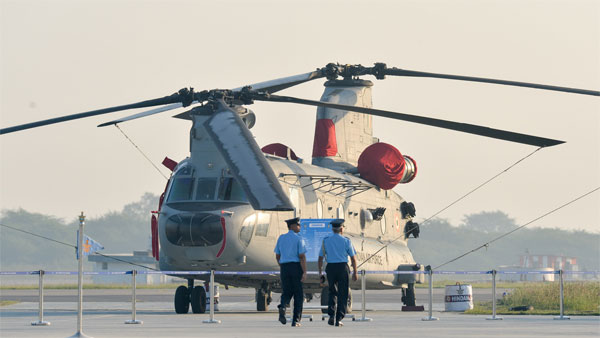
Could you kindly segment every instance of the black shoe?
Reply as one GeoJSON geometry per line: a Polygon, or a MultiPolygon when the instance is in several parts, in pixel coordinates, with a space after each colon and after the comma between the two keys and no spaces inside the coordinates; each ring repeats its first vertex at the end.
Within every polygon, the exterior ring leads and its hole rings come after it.
{"type": "Polygon", "coordinates": [[[328,325],[332,325],[332,327],[335,323],[334,324],[334,319],[333,317],[329,317],[328,324],[328,325]]]}
{"type": "Polygon", "coordinates": [[[284,326],[287,322],[285,314],[286,312],[284,307],[279,307],[279,320],[284,326]]]}
{"type": "Polygon", "coordinates": [[[339,326],[339,327],[343,326],[343,323],[340,321],[336,321],[335,326],[339,326]]]}

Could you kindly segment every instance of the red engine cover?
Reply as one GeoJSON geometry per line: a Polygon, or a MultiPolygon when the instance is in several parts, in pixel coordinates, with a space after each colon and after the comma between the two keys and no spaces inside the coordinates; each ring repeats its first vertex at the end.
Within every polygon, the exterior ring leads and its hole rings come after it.
{"type": "Polygon", "coordinates": [[[385,190],[393,189],[403,178],[405,169],[405,160],[403,156],[394,146],[381,142],[370,145],[363,151],[358,160],[358,167],[361,177],[385,190]]]}
{"type": "Polygon", "coordinates": [[[298,160],[298,158],[292,149],[280,143],[275,143],[267,145],[260,149],[263,153],[270,154],[281,157],[286,158],[288,157],[288,150],[289,148],[290,155],[290,159],[296,161],[294,160],[298,160]]]}

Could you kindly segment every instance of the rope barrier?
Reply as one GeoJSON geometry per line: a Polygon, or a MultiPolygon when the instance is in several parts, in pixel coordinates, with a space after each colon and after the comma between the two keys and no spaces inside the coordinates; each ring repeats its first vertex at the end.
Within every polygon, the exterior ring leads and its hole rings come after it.
{"type": "MultiPolygon", "coordinates": [[[[154,274],[173,275],[210,275],[210,271],[135,271],[139,275],[150,275],[154,274]]],[[[280,271],[215,271],[214,275],[279,275],[280,271]]],[[[373,270],[369,271],[365,271],[365,274],[383,274],[406,275],[411,275],[428,274],[428,271],[407,271],[385,270],[373,270]]],[[[479,275],[492,274],[492,270],[478,271],[437,271],[435,270],[431,273],[442,275],[479,275]]],[[[559,270],[548,271],[544,270],[518,271],[516,270],[508,270],[504,271],[496,270],[496,274],[559,274],[559,270]]],[[[86,271],[82,273],[85,275],[132,275],[132,270],[128,271],[86,271]]],[[[15,275],[39,275],[39,271],[0,271],[0,275],[6,276],[15,275]]],[[[44,271],[44,275],[77,275],[77,271],[44,271]]],[[[562,274],[585,275],[600,274],[600,271],[563,271],[562,274]]],[[[308,271],[307,274],[318,275],[318,271],[308,271]]]]}

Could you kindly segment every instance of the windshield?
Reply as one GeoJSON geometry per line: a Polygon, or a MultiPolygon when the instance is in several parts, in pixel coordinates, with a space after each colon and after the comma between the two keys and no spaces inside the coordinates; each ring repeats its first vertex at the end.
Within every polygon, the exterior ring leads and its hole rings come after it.
{"type": "Polygon", "coordinates": [[[172,180],[171,186],[167,198],[167,202],[202,201],[213,201],[217,200],[224,201],[232,201],[249,202],[241,185],[233,177],[222,177],[219,179],[216,177],[194,177],[188,167],[184,167],[176,173],[172,180]]]}
{"type": "Polygon", "coordinates": [[[218,199],[223,200],[244,201],[244,202],[248,201],[246,195],[241,186],[234,178],[229,177],[225,177],[221,179],[221,184],[219,190],[219,194],[218,199]]]}

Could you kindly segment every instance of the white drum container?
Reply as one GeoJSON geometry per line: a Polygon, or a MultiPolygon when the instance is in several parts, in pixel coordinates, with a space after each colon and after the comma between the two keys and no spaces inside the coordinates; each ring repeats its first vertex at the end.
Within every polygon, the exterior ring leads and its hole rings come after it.
{"type": "Polygon", "coordinates": [[[463,285],[457,282],[456,285],[445,285],[445,311],[453,311],[460,312],[468,310],[473,308],[472,288],[471,285],[463,285]]]}

